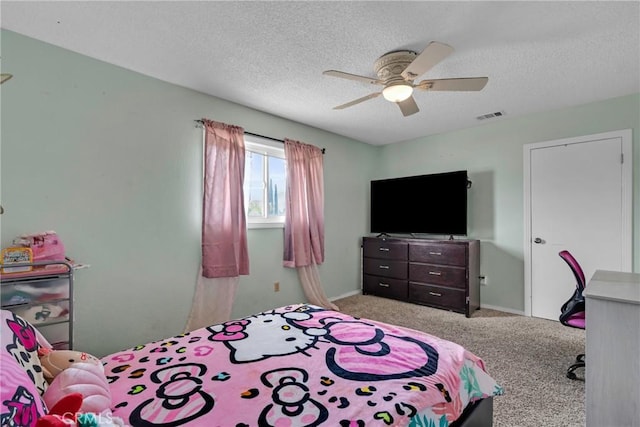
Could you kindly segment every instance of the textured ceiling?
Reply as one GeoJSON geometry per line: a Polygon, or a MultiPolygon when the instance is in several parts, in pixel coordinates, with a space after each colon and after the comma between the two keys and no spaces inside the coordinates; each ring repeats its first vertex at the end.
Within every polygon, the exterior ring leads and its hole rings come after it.
{"type": "Polygon", "coordinates": [[[475,117],[502,110],[506,116],[498,120],[640,92],[640,2],[530,1],[513,2],[357,1],[346,2],[148,1],[21,2],[1,1],[1,27],[101,60],[268,113],[376,145],[385,144],[485,124],[475,117]],[[488,76],[490,81],[481,92],[418,92],[414,95],[421,112],[404,118],[396,105],[379,97],[344,110],[332,110],[336,106],[379,90],[378,86],[321,75],[323,70],[332,69],[374,77],[373,64],[378,57],[391,50],[408,49],[419,52],[432,40],[452,45],[456,51],[418,79],[488,76]]]}

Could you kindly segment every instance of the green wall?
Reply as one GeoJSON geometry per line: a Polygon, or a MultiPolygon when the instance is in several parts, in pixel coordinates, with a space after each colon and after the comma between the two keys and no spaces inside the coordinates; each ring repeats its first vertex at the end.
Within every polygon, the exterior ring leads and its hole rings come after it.
{"type": "MultiPolygon", "coordinates": [[[[288,137],[326,148],[325,161],[326,262],[319,270],[328,296],[337,297],[360,289],[360,238],[366,231],[368,180],[374,166],[377,151],[375,147],[179,87],[7,31],[1,31],[2,70],[15,76],[1,87],[1,201],[6,212],[0,217],[1,245],[6,248],[17,234],[55,229],[60,235],[70,256],[92,267],[76,272],[76,315],[75,330],[76,348],[99,355],[182,332],[189,311],[199,266],[200,246],[202,160],[202,131],[194,126],[194,120],[203,117],[243,126],[245,130],[279,138],[288,137]]],[[[282,229],[248,230],[251,275],[242,277],[233,316],[249,315],[259,311],[305,300],[295,272],[282,267],[282,229]],[[281,292],[273,292],[273,281],[281,282],[281,292]]]]}
{"type": "MultiPolygon", "coordinates": [[[[369,179],[462,169],[468,169],[473,182],[469,202],[470,236],[482,240],[481,272],[489,278],[489,285],[482,288],[481,304],[519,312],[524,309],[523,258],[523,144],[632,127],[634,136],[634,183],[639,182],[640,150],[638,140],[640,109],[639,94],[572,108],[497,121],[473,128],[381,147],[372,146],[167,83],[3,30],[1,34],[2,71],[13,73],[15,78],[1,86],[0,200],[6,211],[0,218],[1,246],[6,247],[17,234],[54,229],[61,235],[69,255],[92,267],[76,272],[76,347],[98,355],[181,332],[189,311],[199,264],[200,245],[202,154],[201,133],[192,120],[203,117],[242,126],[248,131],[280,138],[288,137],[326,148],[325,161],[325,263],[319,270],[329,298],[358,292],[360,284],[360,238],[368,232],[369,179]]],[[[248,233],[251,275],[242,277],[233,313],[234,317],[305,300],[295,272],[281,267],[282,229],[251,229],[248,233]],[[274,281],[281,282],[281,292],[273,292],[274,281]]],[[[639,272],[640,212],[640,185],[634,187],[634,270],[639,272]]]]}
{"type": "MultiPolygon", "coordinates": [[[[523,148],[525,144],[631,128],[633,135],[633,234],[634,271],[640,271],[640,175],[640,94],[635,94],[576,107],[528,115],[520,118],[505,118],[473,128],[416,139],[408,142],[384,146],[382,150],[378,177],[387,177],[467,169],[473,184],[469,194],[469,236],[481,240],[481,273],[487,277],[489,283],[481,288],[481,300],[484,305],[505,308],[520,312],[524,312],[524,279],[523,148]]],[[[584,206],[587,215],[589,207],[584,206]]]]}

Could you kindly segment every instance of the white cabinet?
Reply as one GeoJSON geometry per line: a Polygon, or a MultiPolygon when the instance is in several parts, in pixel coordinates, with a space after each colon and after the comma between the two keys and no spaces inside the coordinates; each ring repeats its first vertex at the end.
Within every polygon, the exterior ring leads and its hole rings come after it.
{"type": "Polygon", "coordinates": [[[27,264],[33,267],[33,271],[14,273],[0,273],[1,290],[0,295],[2,309],[10,310],[25,319],[37,328],[55,349],[73,349],[73,267],[69,262],[53,261],[27,264]]]}
{"type": "Polygon", "coordinates": [[[586,427],[640,427],[640,323],[640,274],[597,270],[585,289],[586,310],[586,427]]]}

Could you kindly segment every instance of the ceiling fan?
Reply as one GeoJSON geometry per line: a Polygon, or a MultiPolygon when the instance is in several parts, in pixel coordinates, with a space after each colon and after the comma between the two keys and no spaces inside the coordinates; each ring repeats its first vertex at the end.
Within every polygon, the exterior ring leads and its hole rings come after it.
{"type": "Polygon", "coordinates": [[[362,76],[334,70],[323,71],[324,75],[336,77],[363,82],[369,84],[385,86],[382,91],[373,93],[341,105],[334,107],[334,109],[344,109],[377,97],[381,95],[390,102],[395,102],[399,107],[403,115],[407,116],[417,113],[419,109],[412,95],[414,89],[426,91],[481,91],[488,81],[488,77],[458,78],[424,80],[418,83],[414,83],[415,79],[429,70],[453,52],[453,48],[446,44],[433,41],[419,54],[413,51],[407,50],[392,51],[383,55],[374,62],[374,69],[378,78],[362,76]]]}

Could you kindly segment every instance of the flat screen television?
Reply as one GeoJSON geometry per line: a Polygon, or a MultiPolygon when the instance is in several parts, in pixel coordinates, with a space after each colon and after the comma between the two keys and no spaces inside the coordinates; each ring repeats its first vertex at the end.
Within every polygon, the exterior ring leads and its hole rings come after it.
{"type": "Polygon", "coordinates": [[[391,233],[410,234],[467,235],[467,170],[451,172],[377,180],[371,181],[370,229],[372,233],[387,234],[391,233]]]}

